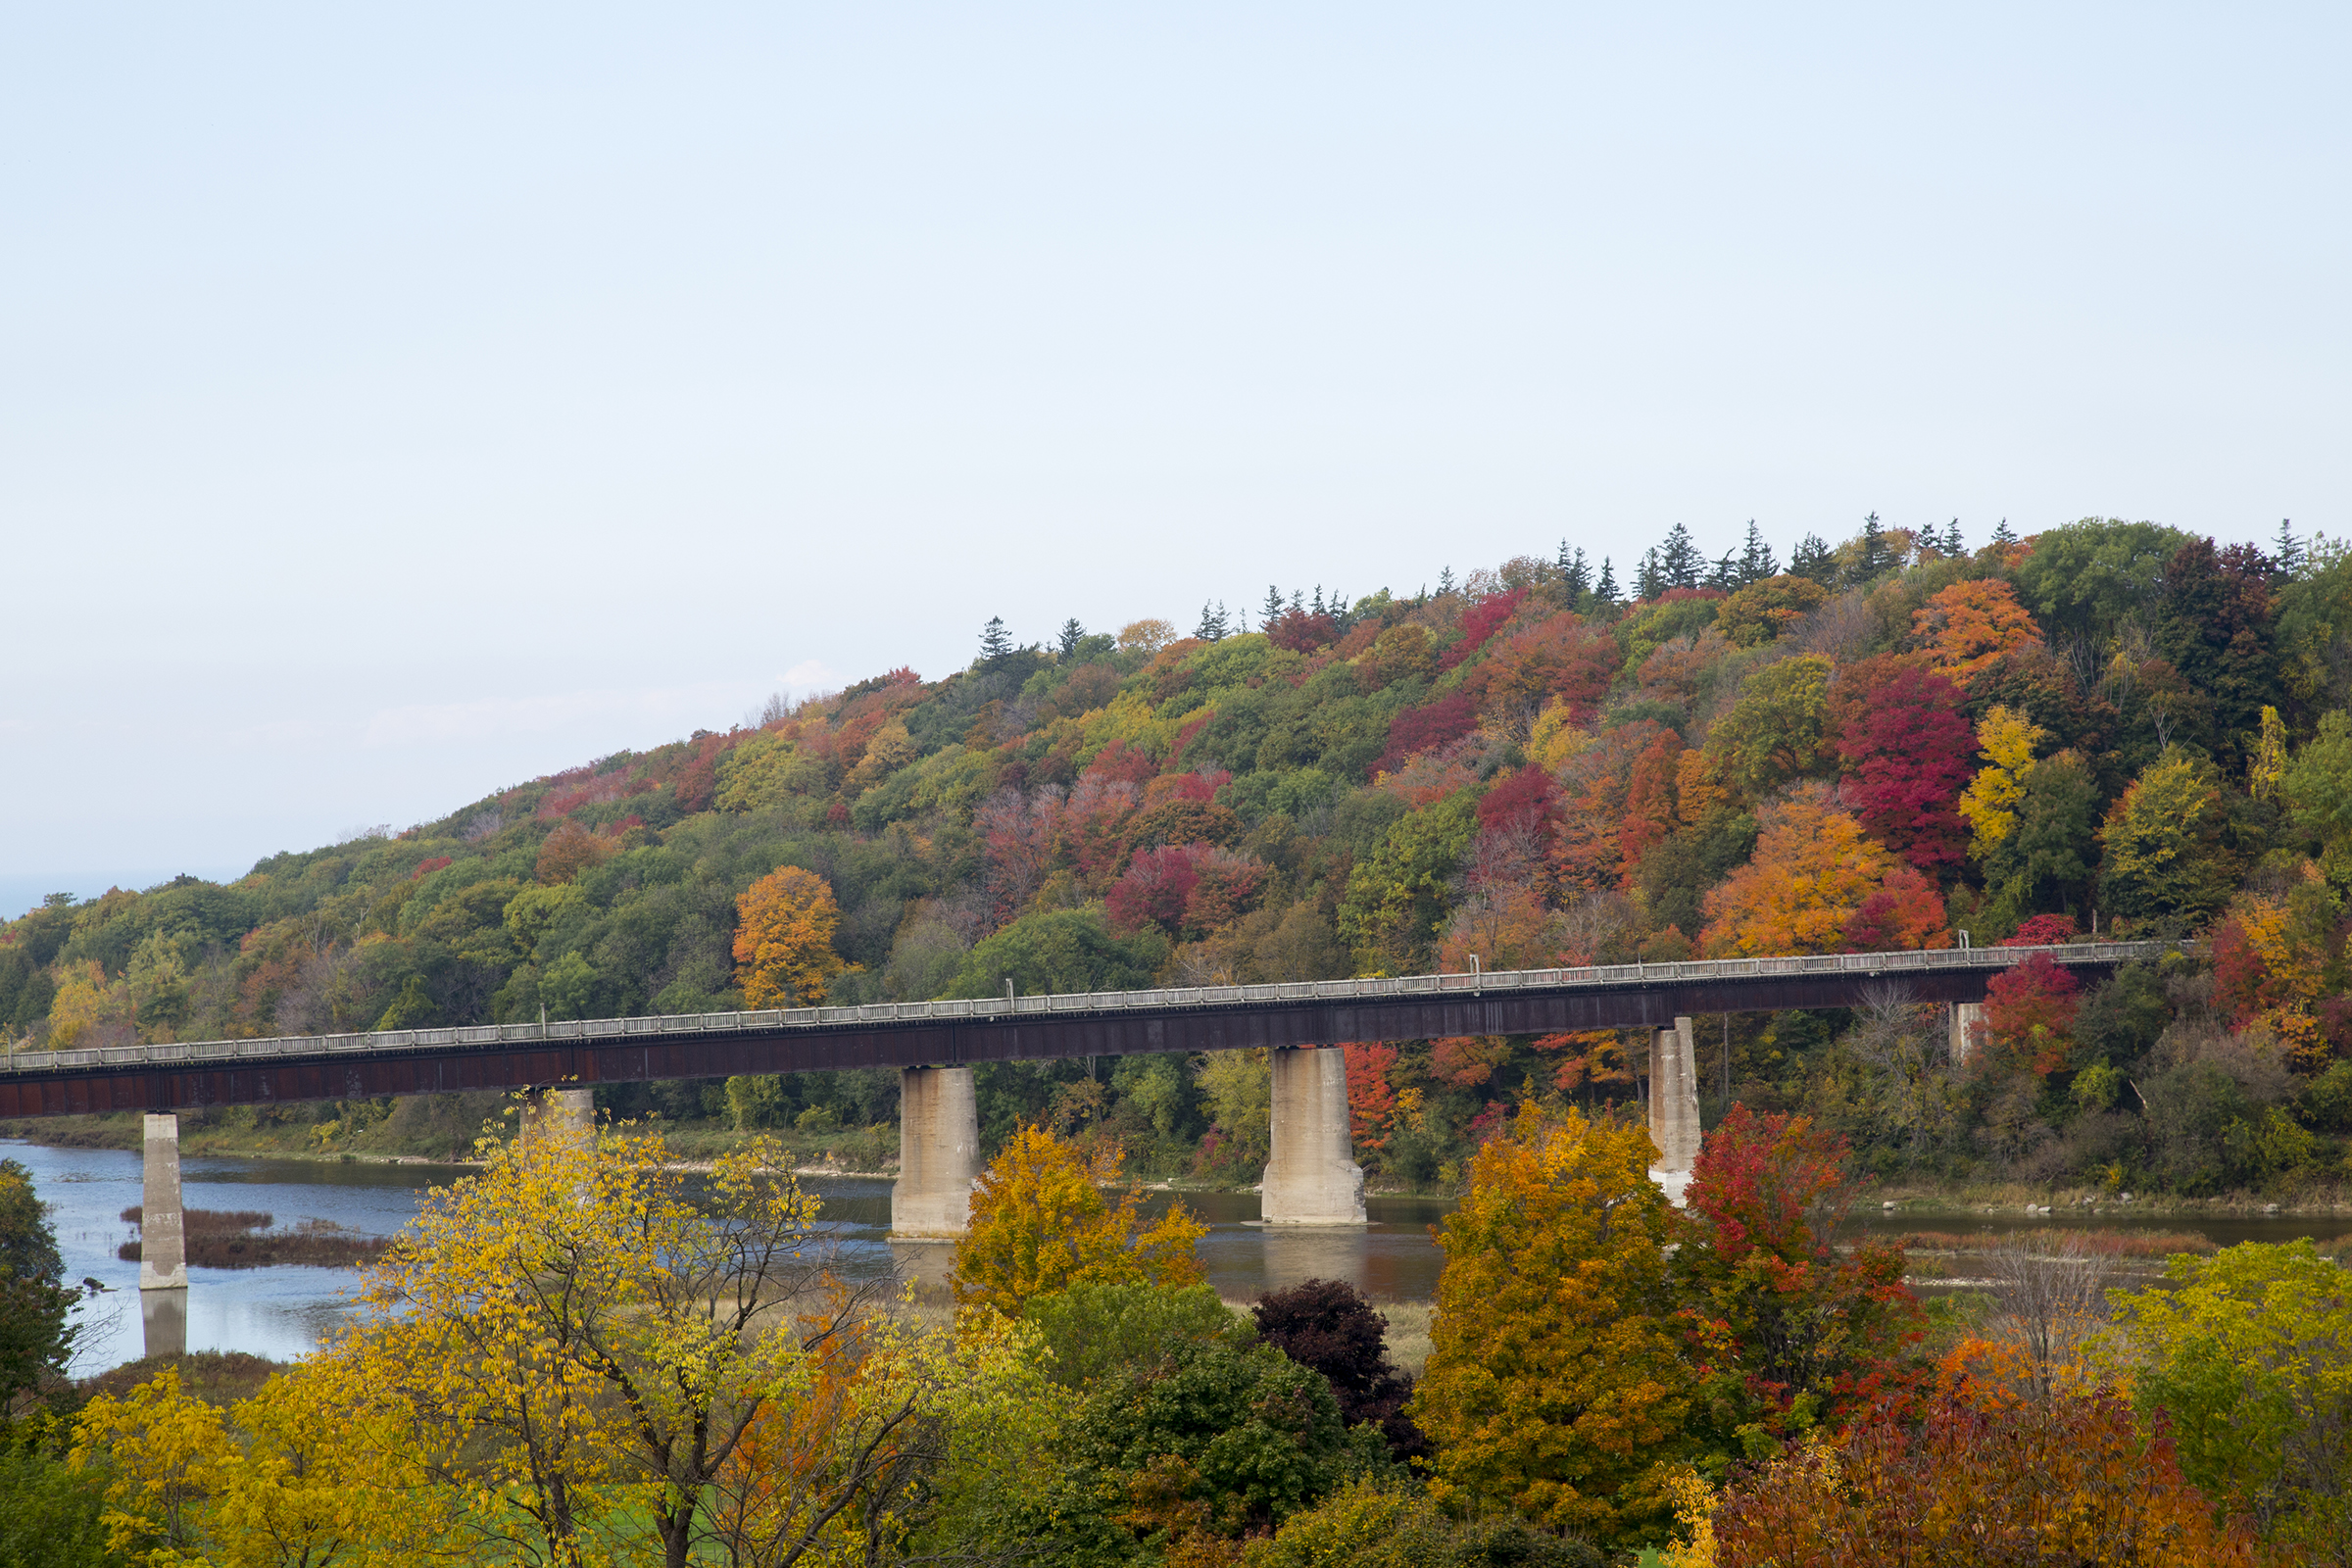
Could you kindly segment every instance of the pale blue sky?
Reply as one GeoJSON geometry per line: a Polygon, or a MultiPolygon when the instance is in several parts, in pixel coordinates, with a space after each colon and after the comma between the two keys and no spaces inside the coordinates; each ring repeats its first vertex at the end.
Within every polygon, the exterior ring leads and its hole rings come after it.
{"type": "Polygon", "coordinates": [[[1317,7],[1252,6],[0,7],[0,492],[9,677],[0,716],[0,897],[224,870],[370,822],[410,823],[538,772],[733,721],[774,687],[961,664],[989,613],[1035,640],[1072,614],[1097,627],[1319,581],[1360,594],[1571,540],[1624,560],[1681,519],[1719,552],[1755,516],[1779,546],[1860,518],[2033,528],[2096,513],[2266,538],[2281,515],[2341,535],[2347,507],[2347,13],[2340,7],[1317,7]]]}

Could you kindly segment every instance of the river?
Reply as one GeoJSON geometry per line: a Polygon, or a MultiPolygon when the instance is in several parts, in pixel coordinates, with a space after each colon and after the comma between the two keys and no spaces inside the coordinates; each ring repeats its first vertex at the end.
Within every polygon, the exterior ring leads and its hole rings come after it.
{"type": "MultiPolygon", "coordinates": [[[[1346,1278],[1379,1300],[1426,1300],[1433,1297],[1442,1256],[1428,1231],[1452,1205],[1445,1200],[1372,1197],[1366,1201],[1372,1224],[1364,1231],[1276,1233],[1257,1226],[1258,1200],[1252,1194],[1186,1193],[1180,1198],[1211,1227],[1200,1250],[1210,1283],[1229,1298],[1244,1299],[1310,1278],[1346,1278]]],[[[70,1281],[96,1278],[109,1290],[80,1308],[85,1327],[72,1370],[85,1377],[144,1354],[135,1263],[120,1261],[116,1250],[136,1235],[121,1211],[141,1202],[142,1157],[133,1152],[53,1148],[0,1141],[0,1153],[27,1166],[54,1224],[70,1281]]],[[[416,1214],[422,1192],[467,1173],[450,1165],[256,1159],[183,1155],[183,1200],[190,1208],[269,1211],[281,1230],[315,1218],[368,1234],[391,1235],[416,1214]]],[[[242,1271],[190,1267],[185,1347],[191,1350],[234,1350],[286,1360],[306,1353],[355,1313],[356,1270],[281,1266],[242,1271]]],[[[891,1183],[881,1178],[812,1177],[846,1272],[868,1276],[904,1262],[920,1274],[939,1270],[946,1248],[892,1249],[886,1242],[891,1183]]],[[[1153,1192],[1146,1211],[1163,1212],[1175,1196],[1153,1192]]]]}
{"type": "MultiPolygon", "coordinates": [[[[1210,1226],[1200,1251],[1209,1281],[1226,1298],[1245,1299],[1311,1278],[1344,1278],[1379,1301],[1424,1301],[1434,1298],[1442,1257],[1429,1232],[1453,1205],[1449,1200],[1372,1196],[1365,1201],[1372,1224],[1363,1231],[1275,1232],[1257,1225],[1258,1199],[1250,1193],[1151,1193],[1145,1209],[1155,1216],[1179,1198],[1210,1226]]],[[[92,1276],[110,1289],[81,1308],[86,1325],[73,1369],[84,1377],[144,1353],[135,1263],[119,1261],[116,1250],[136,1234],[120,1213],[141,1201],[142,1158],[135,1152],[0,1142],[0,1152],[27,1166],[53,1220],[70,1281],[92,1276]]],[[[315,1218],[368,1234],[391,1235],[415,1215],[423,1191],[466,1174],[453,1165],[183,1157],[183,1198],[189,1208],[268,1210],[281,1229],[315,1218]]],[[[350,1298],[359,1278],[354,1270],[282,1266],[249,1270],[190,1269],[185,1345],[192,1350],[237,1350],[287,1360],[305,1354],[357,1310],[350,1298]]],[[[1848,1227],[1849,1233],[1984,1235],[2065,1226],[2201,1234],[2217,1244],[2352,1236],[2352,1217],[2151,1215],[2109,1208],[2093,1216],[1863,1211],[1848,1227]]],[[[897,1266],[936,1276],[946,1262],[946,1248],[891,1248],[886,1240],[891,1183],[883,1178],[812,1177],[846,1272],[865,1276],[897,1266]]]]}

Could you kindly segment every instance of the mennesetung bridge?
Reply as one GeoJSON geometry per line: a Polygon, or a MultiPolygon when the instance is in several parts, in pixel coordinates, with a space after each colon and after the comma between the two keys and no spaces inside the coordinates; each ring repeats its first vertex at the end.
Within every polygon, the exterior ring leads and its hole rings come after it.
{"type": "Polygon", "coordinates": [[[125,1110],[170,1111],[207,1106],[869,1067],[969,1066],[983,1062],[1665,1026],[1699,1013],[1856,1006],[1893,987],[1918,1003],[1981,1001],[1989,977],[2037,950],[2071,970],[2090,975],[2165,951],[2159,943],[2095,943],[2034,949],[1966,949],[1718,960],[1007,998],[131,1046],[0,1055],[0,1117],[125,1110]]]}

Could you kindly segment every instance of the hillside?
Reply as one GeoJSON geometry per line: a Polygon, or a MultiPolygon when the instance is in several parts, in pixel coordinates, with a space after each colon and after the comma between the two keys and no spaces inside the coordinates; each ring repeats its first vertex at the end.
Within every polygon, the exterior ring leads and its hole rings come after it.
{"type": "MultiPolygon", "coordinates": [[[[408,831],[270,857],[227,886],[189,880],[33,910],[0,933],[0,1024],[19,1048],[717,1009],[775,1000],[897,1000],[1453,968],[1938,945],[2087,932],[2199,933],[2204,956],[2075,996],[2062,975],[2024,967],[2005,979],[1973,1060],[1949,1061],[1938,1017],[1906,1009],[1703,1020],[1700,1057],[1710,1123],[1731,1100],[1828,1119],[1882,1172],[2217,1192],[2333,1180],[2352,1116],[2344,894],[2352,876],[2352,553],[2337,543],[2227,548],[2155,524],[2091,520],[1968,550],[1954,530],[1918,537],[1870,522],[1840,546],[1806,538],[1785,571],[1764,541],[1709,564],[1679,529],[1625,575],[1566,546],[1407,597],[1267,596],[1251,630],[1208,608],[1190,637],[1158,619],[1022,648],[992,621],[972,665],[931,682],[903,667],[763,717],[504,789],[408,831]]],[[[1472,1145],[1523,1098],[1629,1099],[1640,1042],[1584,1034],[1349,1047],[1359,1154],[1378,1181],[1449,1184],[1472,1145]]],[[[1121,1141],[1138,1171],[1247,1182],[1265,1153],[1264,1064],[1241,1055],[982,1068],[984,1134],[994,1144],[1024,1118],[1121,1141]]],[[[607,1091],[614,1110],[864,1139],[895,1114],[895,1074],[848,1072],[607,1091]]],[[[390,1107],[354,1103],[266,1112],[318,1147],[352,1147],[390,1107]]]]}

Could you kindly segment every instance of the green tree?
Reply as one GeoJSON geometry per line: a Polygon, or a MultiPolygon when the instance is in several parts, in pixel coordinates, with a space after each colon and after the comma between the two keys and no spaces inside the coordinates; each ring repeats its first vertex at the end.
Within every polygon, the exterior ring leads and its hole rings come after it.
{"type": "Polygon", "coordinates": [[[1833,661],[1821,656],[1801,656],[1778,662],[1746,677],[1731,710],[1708,731],[1705,752],[1715,776],[1746,802],[1760,801],[1790,780],[1821,769],[1832,758],[1824,742],[1833,661]]]}
{"type": "Polygon", "coordinates": [[[55,1236],[26,1167],[12,1159],[0,1159],[0,1416],[5,1416],[19,1396],[64,1375],[78,1330],[67,1321],[78,1293],[63,1284],[64,1266],[55,1236]]]}
{"type": "Polygon", "coordinates": [[[946,997],[973,999],[1004,996],[1008,979],[1020,995],[1063,994],[1147,988],[1167,952],[1166,940],[1149,928],[1123,938],[1114,933],[1099,906],[1084,908],[1041,911],[1025,915],[975,946],[964,957],[946,997]]]}
{"type": "Polygon", "coordinates": [[[2167,1265],[2167,1287],[2116,1295],[2115,1303],[2138,1363],[2132,1382],[2133,1401],[2147,1415],[2164,1412],[2182,1472],[2224,1507],[2251,1513],[2265,1537],[2310,1549],[2326,1562],[2352,1560],[2352,1298],[2340,1266],[2305,1240],[2284,1245],[2241,1244],[2205,1258],[2177,1254],[2167,1265]]]}
{"type": "Polygon", "coordinates": [[[1655,1152],[1644,1128],[1530,1103],[1473,1158],[1469,1190],[1440,1236],[1446,1255],[1427,1369],[1408,1413],[1437,1447],[1432,1491],[1442,1502],[1505,1504],[1544,1529],[1589,1534],[1605,1544],[1630,1542],[1671,1512],[1664,1491],[1691,1401],[1669,1318],[1674,1308],[1666,1249],[1678,1236],[1673,1210],[1647,1172],[1655,1152]]]}
{"type": "Polygon", "coordinates": [[[2029,609],[2064,642],[2082,640],[2102,649],[2125,619],[2149,619],[2162,594],[2164,565],[2192,536],[2156,523],[2088,518],[2037,534],[2014,576],[2029,609]]]}
{"type": "Polygon", "coordinates": [[[2352,881],[2352,715],[2337,710],[2322,716],[2316,737],[2297,753],[2281,779],[2280,792],[2288,807],[2296,829],[2317,843],[2333,881],[2352,881]]]}
{"type": "Polygon", "coordinates": [[[2026,777],[2009,831],[1984,848],[1983,858],[1986,879],[2008,923],[2017,923],[2035,912],[2078,908],[2086,900],[2093,867],[2088,856],[2096,834],[2096,784],[2079,757],[2068,752],[2035,763],[2026,777]]]}
{"type": "Polygon", "coordinates": [[[2229,896],[2230,875],[2221,837],[2228,818],[2212,764],[2175,750],[2151,764],[2111,808],[2102,835],[2104,854],[2100,871],[2101,903],[2114,914],[2132,919],[2197,919],[2218,909],[2229,896]]]}
{"type": "Polygon", "coordinates": [[[1399,969],[1426,962],[1450,912],[1453,882],[1476,828],[1475,804],[1469,792],[1463,790],[1431,807],[1398,819],[1384,836],[1376,852],[1351,869],[1340,913],[1339,933],[1356,947],[1360,966],[1399,969]]]}

